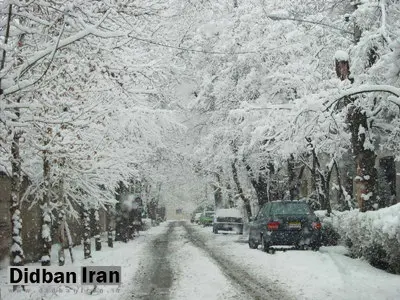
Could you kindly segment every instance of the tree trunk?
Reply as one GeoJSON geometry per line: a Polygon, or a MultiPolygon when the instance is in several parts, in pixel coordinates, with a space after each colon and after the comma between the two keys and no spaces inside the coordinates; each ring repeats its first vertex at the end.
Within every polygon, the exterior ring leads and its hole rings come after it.
{"type": "Polygon", "coordinates": [[[84,259],[92,258],[91,257],[91,241],[90,234],[91,236],[90,227],[90,213],[88,208],[86,204],[82,204],[82,209],[83,229],[83,236],[84,242],[83,240],[84,252],[84,259]]]}
{"type": "Polygon", "coordinates": [[[120,182],[118,187],[116,191],[116,195],[115,197],[117,201],[117,202],[115,206],[115,232],[116,230],[115,237],[115,241],[123,241],[124,239],[125,232],[126,228],[124,227],[124,223],[123,216],[121,199],[123,191],[124,191],[124,187],[122,182],[120,182]]]}
{"type": "Polygon", "coordinates": [[[113,247],[113,235],[111,223],[112,221],[112,209],[111,205],[108,205],[106,206],[107,210],[106,216],[107,230],[107,235],[108,247],[113,247]]]}
{"type": "Polygon", "coordinates": [[[282,188],[280,182],[278,172],[280,170],[276,170],[273,164],[269,162],[268,166],[269,172],[269,179],[268,184],[269,182],[268,193],[268,201],[282,200],[284,197],[284,188],[282,188]]]}
{"type": "Polygon", "coordinates": [[[59,241],[58,242],[59,246],[58,257],[59,266],[63,266],[65,263],[65,250],[64,252],[66,241],[65,230],[64,225],[65,227],[65,213],[64,209],[61,209],[59,213],[57,224],[56,232],[58,232],[58,237],[59,241]]]}
{"type": "MultiPolygon", "coordinates": [[[[5,31],[4,39],[3,41],[4,45],[7,45],[8,43],[8,39],[10,35],[10,27],[12,15],[12,4],[9,4],[8,7],[7,21],[5,31]]],[[[6,59],[6,47],[3,46],[2,56],[0,66],[0,70],[3,70],[4,68],[5,63],[6,59]]],[[[3,91],[2,81],[2,77],[0,77],[0,95],[3,95],[4,89],[3,91]]]]}
{"type": "Polygon", "coordinates": [[[10,210],[11,222],[12,244],[10,249],[10,266],[24,266],[24,255],[22,247],[22,236],[21,238],[22,223],[20,207],[21,179],[21,160],[20,155],[19,144],[20,134],[15,132],[14,131],[11,147],[12,160],[11,161],[11,167],[12,171],[11,184],[10,210]]]}
{"type": "Polygon", "coordinates": [[[373,208],[376,198],[375,188],[377,172],[375,168],[375,163],[376,155],[373,150],[371,142],[367,136],[368,130],[367,117],[360,107],[351,107],[348,114],[349,126],[351,133],[351,141],[353,154],[355,158],[356,172],[355,183],[356,197],[359,209],[363,212],[374,209],[373,208]]]}
{"type": "Polygon", "coordinates": [[[113,248],[113,236],[112,227],[110,226],[108,226],[107,239],[108,237],[108,247],[113,248]]]}
{"type": "Polygon", "coordinates": [[[96,251],[100,251],[102,247],[100,233],[101,235],[100,225],[99,212],[98,208],[95,208],[93,214],[95,225],[94,231],[95,245],[95,249],[96,251]]]}
{"type": "Polygon", "coordinates": [[[351,204],[351,200],[354,199],[353,190],[354,186],[355,168],[354,160],[350,152],[349,154],[352,158],[348,160],[350,161],[345,161],[344,171],[343,186],[343,194],[345,194],[346,207],[347,205],[348,207],[349,208],[354,206],[352,205],[351,204]]]}
{"type": "Polygon", "coordinates": [[[290,155],[290,157],[287,161],[288,182],[288,185],[290,200],[294,200],[297,199],[298,195],[297,188],[298,190],[297,177],[295,176],[295,172],[294,167],[295,169],[294,163],[294,159],[293,155],[290,155]]]}
{"type": "MultiPolygon", "coordinates": [[[[227,195],[228,207],[230,208],[234,207],[234,202],[233,198],[231,185],[227,181],[226,187],[227,195]]],[[[220,208],[219,206],[218,208],[220,208]]]]}
{"type": "MultiPolygon", "coordinates": [[[[51,180],[49,154],[47,150],[43,152],[43,178],[44,182],[43,187],[43,193],[40,206],[42,215],[41,218],[42,225],[41,230],[41,243],[42,249],[41,266],[50,266],[51,262],[51,246],[52,248],[51,230],[52,226],[51,225],[52,221],[51,216],[51,211],[49,193],[50,195],[50,180],[51,180]]],[[[45,145],[48,145],[48,140],[46,140],[45,145]]]]}
{"type": "Polygon", "coordinates": [[[331,211],[331,207],[329,195],[331,173],[333,169],[334,161],[327,170],[322,170],[318,157],[315,150],[314,145],[311,139],[307,137],[306,139],[308,143],[309,148],[311,149],[312,161],[312,166],[310,170],[312,177],[313,185],[317,197],[317,201],[318,201],[320,205],[320,209],[327,210],[327,214],[330,215],[331,211]]]}
{"type": "MultiPolygon", "coordinates": [[[[259,173],[257,178],[256,179],[253,171],[249,164],[246,163],[246,170],[247,170],[250,181],[256,193],[257,197],[258,203],[260,207],[269,201],[270,196],[269,191],[270,186],[268,178],[263,174],[261,172],[259,173]]],[[[264,167],[259,171],[265,171],[266,167],[264,167]]]]}
{"type": "Polygon", "coordinates": [[[74,263],[73,252],[72,253],[73,243],[71,233],[68,224],[68,223],[65,219],[64,226],[64,230],[68,245],[71,261],[71,263],[74,263]]]}
{"type": "Polygon", "coordinates": [[[379,159],[378,184],[377,183],[378,189],[378,194],[380,198],[380,208],[390,206],[396,204],[396,175],[395,156],[387,156],[379,159]]]}
{"type": "MultiPolygon", "coordinates": [[[[351,106],[348,111],[347,120],[351,134],[352,153],[355,161],[356,175],[354,179],[355,186],[356,198],[360,211],[364,212],[368,210],[372,210],[376,199],[375,187],[377,174],[377,170],[374,168],[376,156],[372,142],[369,137],[368,117],[361,107],[350,104],[351,106]]],[[[359,41],[362,33],[357,24],[354,24],[354,41],[356,45],[359,41]]],[[[349,79],[349,68],[341,70],[343,71],[338,75],[341,80],[349,79]]],[[[371,48],[369,59],[369,65],[371,66],[375,63],[376,57],[374,54],[375,49],[371,48]]],[[[359,2],[354,2],[353,9],[356,10],[358,6],[359,2]]],[[[354,99],[349,98],[348,101],[354,103],[354,99]]],[[[341,62],[345,64],[349,62],[341,62]]]]}
{"type": "MultiPolygon", "coordinates": [[[[58,257],[59,266],[63,266],[65,263],[65,250],[68,246],[68,242],[65,231],[66,217],[64,201],[64,181],[62,177],[59,181],[58,192],[58,199],[59,203],[62,203],[62,207],[59,211],[57,218],[57,222],[53,222],[56,226],[53,231],[58,234],[58,242],[59,246],[58,257]]],[[[61,169],[64,165],[64,159],[59,160],[59,166],[61,169]]]]}
{"type": "Polygon", "coordinates": [[[215,173],[217,184],[215,185],[213,185],[213,190],[215,207],[223,207],[223,198],[221,184],[221,177],[220,173],[215,173]]]}
{"type": "Polygon", "coordinates": [[[238,194],[243,201],[244,203],[248,218],[250,218],[252,215],[251,209],[250,200],[246,197],[245,196],[238,177],[238,174],[236,166],[237,159],[235,158],[231,165],[233,177],[234,182],[236,186],[238,194]]]}
{"type": "Polygon", "coordinates": [[[348,210],[353,207],[349,204],[350,200],[349,198],[351,197],[351,196],[347,194],[346,190],[344,186],[342,186],[341,179],[342,181],[341,176],[339,170],[338,164],[337,163],[335,159],[334,166],[336,174],[337,182],[338,186],[337,199],[336,199],[338,204],[339,204],[341,210],[348,210]]]}

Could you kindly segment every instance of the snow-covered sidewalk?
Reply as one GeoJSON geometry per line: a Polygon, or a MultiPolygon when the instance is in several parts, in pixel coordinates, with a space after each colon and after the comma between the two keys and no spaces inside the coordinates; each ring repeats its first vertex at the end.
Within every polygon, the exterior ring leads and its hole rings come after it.
{"type": "MultiPolygon", "coordinates": [[[[121,266],[122,280],[121,286],[100,286],[91,294],[89,293],[93,290],[93,286],[76,286],[78,285],[45,287],[35,286],[26,286],[26,291],[12,292],[12,286],[6,285],[7,277],[7,268],[0,269],[0,274],[1,300],[50,300],[54,299],[61,300],[79,300],[83,299],[98,300],[109,300],[123,299],[126,294],[132,289],[132,279],[141,261],[146,255],[144,250],[149,240],[166,230],[166,223],[162,223],[161,225],[140,233],[140,236],[127,243],[115,242],[113,248],[109,248],[106,242],[103,242],[103,246],[101,251],[95,251],[94,242],[92,245],[92,258],[84,260],[82,246],[73,247],[74,264],[71,264],[68,251],[66,251],[66,267],[71,266],[121,266]]],[[[51,266],[58,266],[57,255],[57,249],[53,246],[51,266]]],[[[39,263],[27,264],[27,266],[39,266],[39,263]]]]}
{"type": "Polygon", "coordinates": [[[222,252],[233,261],[261,280],[265,278],[273,281],[292,294],[298,299],[316,300],[320,299],[329,300],[363,300],[367,299],[394,300],[400,299],[400,277],[372,267],[366,261],[345,256],[347,250],[342,246],[330,247],[322,247],[319,252],[307,251],[278,251],[273,255],[267,254],[259,250],[253,250],[248,247],[245,236],[240,236],[233,234],[220,234],[216,235],[211,232],[211,228],[204,228],[194,225],[199,233],[207,241],[207,245],[214,251],[222,252]]]}

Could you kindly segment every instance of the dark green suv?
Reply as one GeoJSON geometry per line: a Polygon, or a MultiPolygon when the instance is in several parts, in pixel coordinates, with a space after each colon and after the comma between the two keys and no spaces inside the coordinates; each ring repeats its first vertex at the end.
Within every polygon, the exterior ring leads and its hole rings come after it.
{"type": "Polygon", "coordinates": [[[269,252],[274,250],[270,246],[293,246],[296,248],[301,249],[308,247],[314,250],[318,250],[321,244],[321,223],[308,204],[304,201],[294,201],[275,201],[267,203],[262,207],[257,215],[250,225],[249,240],[248,239],[249,247],[254,249],[261,245],[264,251],[269,252]]]}

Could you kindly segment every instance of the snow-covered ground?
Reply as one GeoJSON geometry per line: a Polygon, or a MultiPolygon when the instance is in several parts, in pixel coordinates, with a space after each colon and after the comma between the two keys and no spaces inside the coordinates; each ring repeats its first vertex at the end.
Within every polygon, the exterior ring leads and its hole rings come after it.
{"type": "MultiPolygon", "coordinates": [[[[1,299],[11,300],[34,299],[48,300],[59,299],[65,300],[69,299],[76,300],[84,299],[101,300],[133,299],[139,290],[138,282],[147,282],[135,277],[146,276],[154,276],[154,272],[162,270],[147,270],[149,261],[165,260],[161,257],[151,257],[155,252],[149,251],[159,240],[167,252],[166,262],[171,270],[171,283],[165,297],[153,298],[151,294],[142,299],[198,300],[202,299],[215,300],[229,300],[233,299],[246,300],[251,298],[246,293],[245,287],[240,285],[240,280],[235,282],[227,270],[231,263],[241,274],[248,274],[258,282],[269,283],[269,288],[286,291],[289,299],[302,300],[326,299],[339,300],[378,299],[395,300],[400,299],[400,277],[374,268],[365,261],[358,259],[352,259],[346,256],[346,249],[340,246],[332,247],[322,247],[319,252],[307,251],[278,251],[273,255],[250,249],[246,243],[246,236],[231,234],[213,234],[210,227],[203,228],[197,225],[188,225],[191,230],[186,230],[179,221],[171,227],[169,221],[142,233],[140,237],[126,244],[116,242],[112,250],[105,244],[102,251],[93,253],[93,259],[84,260],[82,247],[74,248],[75,266],[88,265],[113,265],[122,266],[122,284],[118,289],[114,286],[102,286],[90,296],[88,289],[83,291],[76,286],[67,287],[47,292],[35,286],[27,287],[28,292],[11,293],[11,288],[4,285],[6,281],[6,269],[0,270],[1,290],[1,299]],[[218,256],[229,262],[223,266],[218,261],[218,256]]],[[[52,256],[52,265],[56,265],[56,255],[52,256]]],[[[70,265],[68,258],[66,264],[70,265]]]]}
{"type": "Polygon", "coordinates": [[[171,262],[175,265],[175,282],[171,289],[171,299],[177,300],[198,299],[245,299],[243,298],[238,298],[239,293],[229,280],[225,277],[223,273],[215,263],[202,251],[186,240],[182,240],[185,238],[185,231],[181,226],[175,231],[181,237],[172,244],[171,262]]]}
{"type": "MultiPolygon", "coordinates": [[[[28,299],[35,300],[50,300],[54,299],[67,300],[79,300],[83,299],[100,300],[119,299],[125,295],[132,287],[132,279],[142,259],[145,259],[146,254],[144,249],[148,242],[165,230],[165,224],[140,233],[140,236],[127,243],[114,242],[114,248],[109,248],[105,241],[101,251],[94,251],[94,242],[92,245],[92,258],[85,260],[83,257],[83,251],[82,246],[78,246],[73,249],[74,260],[74,264],[71,264],[68,251],[66,251],[66,267],[71,266],[121,266],[122,280],[121,286],[101,286],[91,294],[94,286],[82,286],[72,285],[68,287],[64,286],[43,287],[37,286],[26,286],[26,291],[12,292],[12,287],[6,285],[7,279],[7,268],[0,269],[0,281],[1,295],[0,300],[24,300],[28,299]]],[[[52,266],[58,266],[56,247],[53,247],[51,262],[52,266]]],[[[41,265],[38,263],[34,264],[27,264],[28,266],[41,265]]]]}
{"type": "Polygon", "coordinates": [[[233,234],[212,234],[210,228],[204,228],[197,226],[198,231],[207,238],[207,245],[214,251],[220,251],[236,263],[241,265],[250,273],[260,278],[267,278],[274,281],[284,289],[289,291],[298,299],[350,300],[367,299],[393,300],[400,299],[400,277],[372,267],[364,260],[347,257],[345,248],[341,246],[329,247],[322,247],[319,252],[307,251],[278,251],[273,255],[257,250],[250,249],[246,243],[246,237],[233,234]]]}

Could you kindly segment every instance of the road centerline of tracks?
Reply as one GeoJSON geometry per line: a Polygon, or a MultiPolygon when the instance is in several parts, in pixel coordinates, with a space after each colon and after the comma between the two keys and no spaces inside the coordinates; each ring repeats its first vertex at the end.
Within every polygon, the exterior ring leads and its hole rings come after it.
{"type": "Polygon", "coordinates": [[[226,277],[230,279],[233,283],[254,299],[260,300],[279,299],[283,300],[296,299],[292,296],[289,296],[287,292],[276,286],[276,283],[264,280],[261,282],[241,267],[231,260],[227,259],[223,254],[220,254],[211,247],[207,246],[205,241],[196,231],[192,226],[183,222],[183,226],[186,231],[188,240],[194,245],[208,254],[209,258],[213,260],[215,264],[219,266],[219,267],[226,277]]]}

